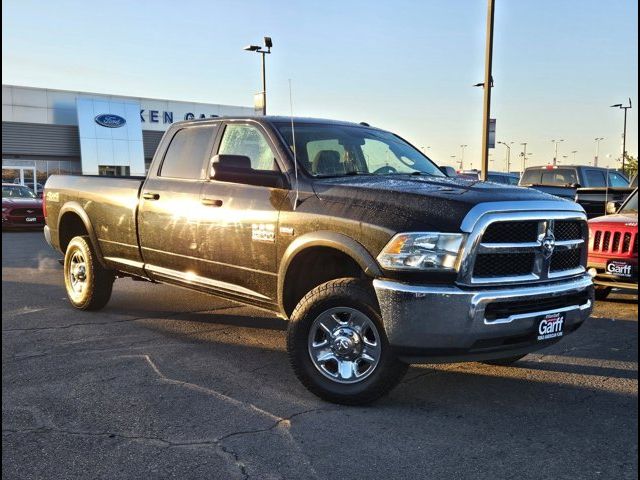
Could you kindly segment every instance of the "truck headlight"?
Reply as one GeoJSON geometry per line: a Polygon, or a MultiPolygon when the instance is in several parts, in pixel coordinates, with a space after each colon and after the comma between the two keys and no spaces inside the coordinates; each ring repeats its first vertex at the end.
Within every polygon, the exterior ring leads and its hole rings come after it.
{"type": "Polygon", "coordinates": [[[457,258],[463,242],[464,234],[429,232],[417,232],[415,233],[402,233],[394,236],[378,255],[377,260],[384,269],[417,271],[422,270],[432,270],[455,271],[457,267],[457,258]]]}

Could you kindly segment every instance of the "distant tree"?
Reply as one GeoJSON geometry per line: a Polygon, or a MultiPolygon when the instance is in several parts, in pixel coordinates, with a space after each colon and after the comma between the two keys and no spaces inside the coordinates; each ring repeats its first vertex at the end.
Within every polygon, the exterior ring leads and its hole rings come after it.
{"type": "Polygon", "coordinates": [[[624,173],[630,178],[631,178],[638,173],[638,160],[637,158],[627,154],[626,157],[624,173]]]}

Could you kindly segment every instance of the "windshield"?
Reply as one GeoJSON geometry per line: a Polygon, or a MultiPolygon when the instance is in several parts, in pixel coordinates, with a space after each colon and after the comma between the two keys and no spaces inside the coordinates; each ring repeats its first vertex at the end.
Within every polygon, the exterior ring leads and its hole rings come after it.
{"type": "MultiPolygon", "coordinates": [[[[298,162],[307,173],[315,177],[330,177],[361,174],[376,175],[418,175],[422,174],[441,177],[445,176],[431,160],[415,148],[398,137],[388,132],[362,127],[325,124],[297,124],[295,128],[295,149],[298,162]]],[[[291,124],[275,124],[282,136],[293,151],[293,138],[291,124]]]]}
{"type": "Polygon", "coordinates": [[[631,213],[637,213],[638,211],[638,190],[636,189],[632,195],[629,198],[622,208],[621,207],[620,213],[626,213],[624,212],[631,213]]]}
{"type": "Polygon", "coordinates": [[[2,186],[2,198],[38,198],[32,190],[25,186],[21,186],[2,186]]]}

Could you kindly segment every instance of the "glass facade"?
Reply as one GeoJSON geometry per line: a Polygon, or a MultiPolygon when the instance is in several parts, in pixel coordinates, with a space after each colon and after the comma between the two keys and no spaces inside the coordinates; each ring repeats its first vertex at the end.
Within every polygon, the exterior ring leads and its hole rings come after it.
{"type": "Polygon", "coordinates": [[[46,181],[49,176],[55,174],[82,174],[80,161],[58,160],[30,160],[24,159],[2,158],[2,183],[19,183],[27,185],[35,191],[40,192],[46,181]]]}

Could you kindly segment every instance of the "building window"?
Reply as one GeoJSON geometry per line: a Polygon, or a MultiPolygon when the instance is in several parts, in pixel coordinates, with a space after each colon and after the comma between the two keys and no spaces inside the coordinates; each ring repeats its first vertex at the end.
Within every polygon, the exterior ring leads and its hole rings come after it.
{"type": "Polygon", "coordinates": [[[104,176],[130,176],[130,166],[113,166],[99,165],[98,167],[99,171],[99,175],[104,176]]]}

